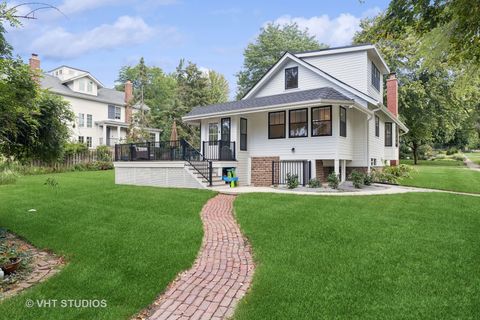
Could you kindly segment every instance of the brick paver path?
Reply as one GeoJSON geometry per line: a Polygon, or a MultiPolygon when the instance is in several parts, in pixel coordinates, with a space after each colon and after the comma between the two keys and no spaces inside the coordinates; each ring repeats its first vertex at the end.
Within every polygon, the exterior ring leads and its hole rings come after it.
{"type": "Polygon", "coordinates": [[[220,194],[207,202],[202,211],[201,216],[205,232],[201,251],[193,267],[182,275],[157,301],[149,319],[221,319],[230,317],[233,313],[234,309],[238,302],[245,294],[251,282],[254,267],[250,247],[242,235],[232,213],[233,202],[236,196],[220,194]]]}

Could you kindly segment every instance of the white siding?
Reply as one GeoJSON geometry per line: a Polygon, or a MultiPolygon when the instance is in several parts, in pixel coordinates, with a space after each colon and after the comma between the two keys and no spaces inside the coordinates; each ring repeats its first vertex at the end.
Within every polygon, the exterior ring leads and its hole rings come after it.
{"type": "MultiPolygon", "coordinates": [[[[372,84],[372,60],[369,55],[367,66],[367,78],[366,82],[367,84],[368,90],[367,94],[376,99],[379,101],[383,102],[383,76],[384,75],[380,74],[380,90],[377,90],[372,84]]],[[[374,61],[375,64],[379,70],[380,70],[378,61],[374,61]]]]}
{"type": "MultiPolygon", "coordinates": [[[[69,102],[71,110],[75,113],[75,123],[70,126],[72,140],[77,141],[79,136],[84,136],[85,142],[87,137],[92,137],[92,147],[96,147],[100,142],[100,138],[103,138],[103,128],[95,125],[95,122],[109,119],[108,118],[108,105],[104,103],[64,96],[63,98],[69,102]],[[83,127],[79,127],[78,118],[79,113],[83,113],[85,126],[83,127]],[[87,128],[87,115],[92,114],[92,128],[87,128]]],[[[117,139],[117,130],[113,126],[110,132],[110,138],[117,139]]],[[[119,106],[121,109],[121,119],[116,121],[125,122],[125,109],[123,106],[119,106]]],[[[121,127],[120,138],[126,138],[126,129],[121,127]]],[[[102,143],[105,143],[104,138],[102,143]]]]}
{"type": "Polygon", "coordinates": [[[337,54],[308,57],[303,58],[303,60],[315,66],[325,72],[342,81],[366,94],[368,93],[366,80],[367,66],[367,51],[359,51],[357,52],[352,52],[337,54]]]}

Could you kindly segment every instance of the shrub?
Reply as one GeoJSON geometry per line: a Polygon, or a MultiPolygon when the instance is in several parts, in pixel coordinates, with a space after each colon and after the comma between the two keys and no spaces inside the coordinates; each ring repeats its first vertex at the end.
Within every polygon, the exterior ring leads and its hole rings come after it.
{"type": "Polygon", "coordinates": [[[329,174],[327,178],[328,184],[331,188],[335,189],[339,189],[338,188],[340,181],[338,175],[334,172],[333,172],[329,174]]]}
{"type": "Polygon", "coordinates": [[[298,175],[293,175],[289,173],[288,172],[286,177],[287,183],[287,185],[288,189],[293,189],[297,188],[299,184],[298,175]]]}
{"type": "MultiPolygon", "coordinates": [[[[93,165],[95,170],[108,170],[113,169],[113,163],[110,161],[95,161],[93,165]]],[[[297,187],[298,185],[298,177],[297,179],[297,187]]],[[[288,177],[287,178],[288,180],[288,177]]]]}
{"type": "Polygon", "coordinates": [[[379,182],[397,184],[399,180],[410,177],[410,173],[413,171],[413,167],[403,164],[396,166],[385,166],[382,172],[378,171],[374,171],[374,181],[379,182]]]}
{"type": "Polygon", "coordinates": [[[4,169],[0,171],[0,185],[13,184],[16,182],[17,178],[17,174],[13,171],[9,169],[4,169]]]}
{"type": "Polygon", "coordinates": [[[108,162],[112,161],[111,153],[111,149],[107,146],[98,146],[96,149],[96,151],[97,161],[108,162]]]}
{"type": "Polygon", "coordinates": [[[464,157],[465,159],[464,155],[460,154],[456,154],[452,156],[452,160],[453,159],[457,161],[464,161],[464,157]]]}
{"type": "Polygon", "coordinates": [[[446,155],[442,153],[440,153],[436,155],[434,159],[431,160],[442,160],[446,158],[446,155]]]}
{"type": "Polygon", "coordinates": [[[308,186],[311,188],[319,188],[321,186],[321,182],[318,179],[314,178],[312,179],[310,179],[309,183],[308,181],[308,186]]]}
{"type": "Polygon", "coordinates": [[[458,148],[454,147],[452,147],[450,148],[446,151],[447,156],[448,155],[453,155],[457,153],[458,153],[458,148]]]}
{"type": "Polygon", "coordinates": [[[374,179],[374,177],[372,173],[368,174],[366,174],[364,175],[364,179],[363,184],[367,186],[369,186],[373,183],[374,179]]]}
{"type": "Polygon", "coordinates": [[[64,155],[66,156],[79,154],[84,153],[88,151],[88,148],[86,144],[77,142],[70,142],[72,143],[67,143],[64,148],[64,155]]]}
{"type": "Polygon", "coordinates": [[[350,175],[350,178],[355,188],[361,188],[361,186],[364,182],[365,178],[365,175],[361,172],[354,170],[353,170],[350,175]]]}

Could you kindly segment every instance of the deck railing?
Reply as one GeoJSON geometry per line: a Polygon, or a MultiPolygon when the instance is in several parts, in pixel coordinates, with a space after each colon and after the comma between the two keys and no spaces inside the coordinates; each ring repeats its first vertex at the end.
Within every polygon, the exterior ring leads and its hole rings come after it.
{"type": "Polygon", "coordinates": [[[143,142],[123,144],[115,144],[115,161],[185,161],[189,163],[191,167],[205,179],[210,186],[212,183],[212,174],[213,170],[211,161],[205,158],[201,153],[185,140],[181,139],[182,140],[169,141],[147,142],[143,142]]]}
{"type": "Polygon", "coordinates": [[[181,139],[174,141],[141,142],[136,143],[120,144],[115,144],[115,161],[180,161],[184,160],[183,154],[184,152],[181,139]]]}
{"type": "Polygon", "coordinates": [[[235,148],[236,146],[234,141],[224,141],[220,140],[218,141],[202,141],[202,148],[203,154],[208,160],[229,161],[236,161],[236,153],[235,148]]]}

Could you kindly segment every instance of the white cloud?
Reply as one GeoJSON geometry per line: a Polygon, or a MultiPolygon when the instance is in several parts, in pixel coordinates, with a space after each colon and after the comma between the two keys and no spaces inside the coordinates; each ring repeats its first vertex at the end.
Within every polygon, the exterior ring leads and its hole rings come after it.
{"type": "Polygon", "coordinates": [[[369,17],[378,14],[381,10],[376,7],[365,11],[359,18],[349,13],[343,13],[334,18],[330,18],[328,15],[314,16],[309,18],[303,17],[293,17],[289,15],[285,15],[278,18],[273,22],[278,24],[297,23],[301,29],[308,29],[309,34],[315,37],[320,42],[333,46],[338,46],[350,44],[355,33],[360,30],[359,24],[362,18],[369,17]]]}
{"type": "Polygon", "coordinates": [[[68,15],[68,14],[77,13],[98,8],[109,5],[121,5],[125,4],[129,5],[133,7],[146,7],[151,8],[156,6],[165,5],[170,5],[175,4],[179,1],[175,0],[154,0],[144,1],[110,0],[66,0],[58,7],[62,12],[68,15]]]}
{"type": "Polygon", "coordinates": [[[91,51],[105,49],[109,49],[124,46],[128,46],[144,42],[149,39],[154,35],[165,36],[176,36],[176,30],[173,28],[156,29],[149,26],[140,17],[121,16],[112,24],[104,24],[82,33],[72,33],[60,27],[48,30],[43,34],[34,40],[31,46],[32,52],[41,52],[44,56],[52,58],[72,58],[91,51]]]}

